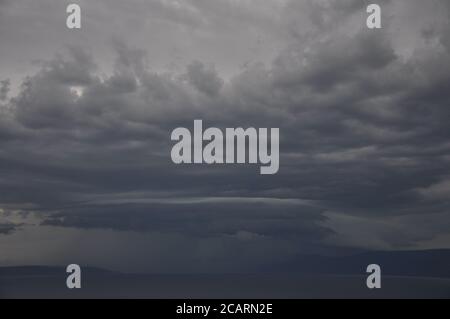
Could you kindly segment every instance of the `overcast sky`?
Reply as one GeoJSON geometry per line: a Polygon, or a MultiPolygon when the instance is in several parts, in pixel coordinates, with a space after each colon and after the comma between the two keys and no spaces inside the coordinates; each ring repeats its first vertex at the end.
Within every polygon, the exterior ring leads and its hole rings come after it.
{"type": "Polygon", "coordinates": [[[382,30],[368,30],[365,24],[367,0],[270,0],[144,0],[123,1],[115,0],[77,1],[82,11],[82,30],[66,29],[66,2],[51,0],[0,0],[0,265],[56,264],[77,263],[127,271],[170,272],[247,271],[300,254],[331,254],[356,249],[391,250],[434,248],[450,248],[450,3],[446,0],[413,0],[377,1],[382,7],[382,30]],[[195,119],[202,119],[206,127],[280,127],[280,169],[278,174],[261,176],[255,165],[177,166],[170,159],[172,129],[181,126],[191,128],[195,119]]]}

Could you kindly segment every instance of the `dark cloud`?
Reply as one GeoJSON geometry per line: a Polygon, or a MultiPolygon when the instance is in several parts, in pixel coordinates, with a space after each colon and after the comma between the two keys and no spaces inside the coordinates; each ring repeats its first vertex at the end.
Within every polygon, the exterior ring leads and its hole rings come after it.
{"type": "Polygon", "coordinates": [[[178,202],[173,198],[154,203],[133,203],[127,202],[111,204],[93,205],[85,205],[81,207],[68,208],[59,213],[52,214],[44,223],[46,225],[89,228],[107,228],[119,230],[128,230],[186,234],[203,237],[213,237],[219,235],[230,235],[242,232],[246,232],[261,236],[284,239],[289,238],[298,240],[317,241],[329,232],[324,227],[320,227],[317,223],[324,220],[319,208],[286,200],[271,200],[244,198],[223,198],[187,199],[178,202]]]}
{"type": "Polygon", "coordinates": [[[217,95],[223,84],[223,80],[219,78],[219,76],[214,68],[207,69],[200,61],[196,61],[188,66],[187,71],[187,77],[189,82],[196,88],[200,91],[208,95],[213,96],[217,95]]]}
{"type": "MultiPolygon", "coordinates": [[[[151,67],[155,52],[116,38],[111,47],[115,55],[112,69],[103,72],[101,65],[102,56],[78,46],[69,46],[66,51],[40,63],[37,71],[28,75],[13,98],[7,100],[8,82],[2,83],[3,101],[0,122],[0,202],[5,206],[32,212],[40,216],[40,227],[61,227],[87,229],[110,229],[123,232],[178,234],[192,239],[257,238],[303,249],[333,246],[383,248],[411,248],[449,233],[450,130],[448,125],[450,94],[450,53],[445,19],[428,17],[418,32],[399,30],[393,17],[388,17],[382,31],[364,28],[364,6],[362,1],[292,1],[283,6],[277,23],[268,15],[266,6],[256,13],[218,1],[189,1],[187,7],[160,6],[166,20],[198,30],[224,28],[233,34],[237,26],[267,26],[285,42],[271,62],[250,60],[232,77],[225,77],[216,66],[200,55],[180,68],[162,72],[151,67]],[[260,176],[255,166],[175,166],[170,159],[170,132],[178,126],[192,127],[194,119],[203,119],[205,126],[230,127],[279,127],[281,135],[280,172],[270,177],[260,176]],[[230,20],[218,17],[219,8],[231,13],[230,20]],[[197,23],[194,18],[202,13],[206,15],[197,23]],[[395,32],[411,32],[407,37],[395,32]],[[427,27],[431,18],[433,29],[427,27]]],[[[415,2],[410,8],[414,14],[422,6],[415,2]]],[[[392,1],[386,1],[384,9],[396,8],[392,1]]],[[[401,20],[408,27],[410,20],[401,20]]]]}
{"type": "Polygon", "coordinates": [[[0,223],[0,235],[5,235],[10,234],[17,230],[20,226],[20,225],[11,224],[11,223],[4,224],[0,223]]]}
{"type": "Polygon", "coordinates": [[[9,92],[10,88],[10,80],[7,79],[5,80],[0,81],[0,101],[5,101],[9,92]]]}

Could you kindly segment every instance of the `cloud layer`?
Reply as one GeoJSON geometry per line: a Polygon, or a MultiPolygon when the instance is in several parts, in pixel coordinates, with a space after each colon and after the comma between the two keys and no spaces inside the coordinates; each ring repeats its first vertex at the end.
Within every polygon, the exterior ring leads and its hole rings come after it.
{"type": "MultiPolygon", "coordinates": [[[[270,262],[280,252],[286,255],[302,252],[323,252],[338,247],[347,248],[401,249],[433,244],[433,240],[449,234],[450,118],[450,40],[448,22],[450,7],[444,0],[427,4],[417,1],[383,1],[383,30],[365,29],[365,1],[275,1],[263,5],[254,1],[208,1],[137,1],[135,7],[113,2],[112,11],[123,19],[114,35],[109,34],[104,43],[92,44],[91,37],[105,35],[104,16],[97,10],[105,4],[88,5],[86,28],[93,31],[83,42],[77,35],[72,44],[33,65],[17,88],[11,90],[12,68],[5,68],[11,75],[0,82],[0,203],[0,234],[11,236],[25,218],[33,218],[22,231],[74,228],[96,231],[99,238],[109,231],[161,238],[160,247],[184,241],[202,249],[185,267],[194,269],[195,260],[218,267],[214,259],[233,253],[229,269],[239,269],[239,261],[256,254],[255,264],[270,262]],[[280,127],[280,172],[274,176],[260,176],[254,166],[175,166],[170,159],[170,131],[179,126],[192,127],[194,119],[202,119],[207,126],[226,127],[280,127]],[[148,24],[162,24],[151,37],[159,37],[160,45],[150,44],[133,31],[132,13],[139,15],[150,12],[148,24]],[[108,52],[110,63],[103,63],[102,51],[108,52]],[[174,40],[180,40],[180,47],[169,50],[174,40]],[[161,47],[173,53],[159,57],[161,47]],[[251,43],[243,41],[251,35],[251,43]]],[[[21,9],[33,6],[26,1],[0,4],[0,35],[10,44],[13,32],[25,32],[23,26],[15,31],[5,31],[3,27],[21,9]]],[[[177,262],[182,270],[186,254],[174,247],[173,257],[161,259],[177,262]]],[[[4,61],[16,61],[7,49],[4,61]]],[[[450,248],[450,242],[439,240],[439,247],[450,248]]],[[[36,53],[44,52],[45,48],[37,46],[36,53]]],[[[136,256],[136,269],[142,269],[136,256]]],[[[112,260],[101,262],[117,266],[112,260]]],[[[10,259],[19,258],[12,251],[10,259]]],[[[19,43],[12,50],[20,50],[19,43]]]]}

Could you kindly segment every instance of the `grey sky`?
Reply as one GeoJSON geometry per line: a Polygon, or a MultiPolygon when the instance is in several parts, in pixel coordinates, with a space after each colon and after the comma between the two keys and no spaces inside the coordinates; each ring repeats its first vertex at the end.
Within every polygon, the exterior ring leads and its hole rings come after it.
{"type": "Polygon", "coordinates": [[[382,1],[383,29],[369,31],[365,26],[365,0],[289,1],[228,0],[78,1],[82,9],[82,30],[72,31],[65,28],[65,3],[48,0],[36,1],[0,1],[0,245],[2,253],[0,264],[59,264],[73,258],[88,264],[124,270],[163,271],[247,270],[300,253],[328,253],[345,249],[389,249],[450,248],[450,132],[449,128],[450,76],[450,6],[447,1],[382,1]],[[191,127],[194,119],[203,119],[205,126],[230,127],[280,127],[280,173],[261,177],[254,166],[175,166],[170,159],[170,132],[179,125],[191,127]]]}

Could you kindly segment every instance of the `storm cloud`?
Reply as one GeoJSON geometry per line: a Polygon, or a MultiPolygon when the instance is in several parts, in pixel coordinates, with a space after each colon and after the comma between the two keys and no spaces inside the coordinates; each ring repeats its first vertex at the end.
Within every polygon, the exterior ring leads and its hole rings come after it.
{"type": "MultiPolygon", "coordinates": [[[[115,1],[107,6],[113,14],[122,17],[111,24],[114,32],[107,31],[103,0],[94,5],[81,1],[81,7],[86,10],[85,39],[66,30],[54,31],[58,41],[50,46],[55,50],[47,54],[49,46],[37,45],[34,56],[18,57],[10,50],[19,50],[19,45],[0,49],[5,70],[0,89],[0,208],[10,211],[16,222],[29,225],[22,230],[0,223],[0,233],[12,236],[27,229],[64,230],[130,232],[140,236],[174,236],[169,240],[192,241],[199,245],[210,243],[223,254],[233,252],[232,269],[238,268],[239,260],[268,248],[273,253],[319,252],[336,248],[404,249],[424,246],[449,248],[450,241],[441,239],[450,233],[450,109],[450,35],[448,26],[450,7],[447,2],[383,1],[383,29],[371,31],[365,27],[365,1],[271,1],[265,4],[255,1],[154,1],[127,4],[115,1]],[[202,119],[205,126],[226,127],[280,127],[280,171],[274,176],[260,176],[254,166],[176,166],[170,160],[170,132],[178,126],[192,127],[194,119],[202,119]],[[144,27],[158,26],[147,41],[141,32],[134,33],[134,14],[144,27]],[[18,75],[8,65],[27,59],[35,62],[18,75]],[[258,242],[235,251],[243,241],[258,242]],[[95,44],[94,37],[100,37],[105,40],[95,44]],[[34,222],[22,221],[31,216],[34,222]]],[[[23,19],[33,6],[29,0],[0,5],[0,41],[13,44],[13,33],[34,33],[21,27],[6,30],[2,27],[16,15],[23,19]]],[[[195,258],[215,265],[216,255],[205,250],[195,258]]],[[[181,269],[186,255],[175,248],[171,260],[177,260],[181,269]]],[[[257,264],[263,263],[263,256],[259,255],[257,264]]],[[[37,16],[51,14],[39,11],[37,16]]]]}

